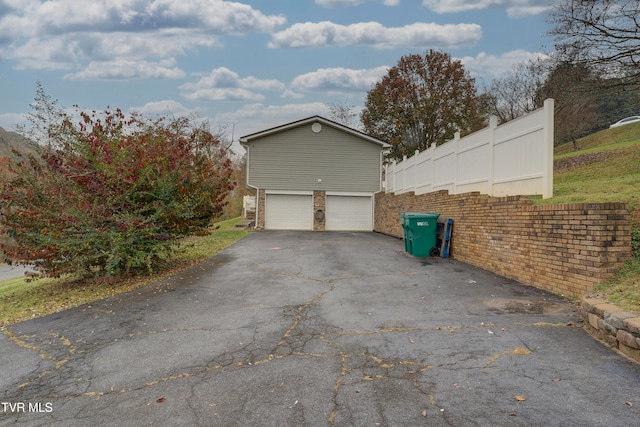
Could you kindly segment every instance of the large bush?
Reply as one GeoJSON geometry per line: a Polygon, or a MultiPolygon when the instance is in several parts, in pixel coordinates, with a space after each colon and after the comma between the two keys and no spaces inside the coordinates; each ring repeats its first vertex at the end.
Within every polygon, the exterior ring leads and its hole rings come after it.
{"type": "Polygon", "coordinates": [[[26,135],[36,140],[36,154],[20,155],[7,176],[3,177],[0,198],[2,205],[0,220],[3,232],[13,238],[14,243],[2,245],[8,258],[34,263],[41,273],[51,275],[78,273],[86,277],[150,271],[169,254],[176,238],[206,230],[211,220],[222,213],[226,196],[232,188],[232,163],[218,138],[203,125],[190,118],[173,118],[151,119],[138,114],[126,115],[120,110],[88,113],[77,111],[80,118],[77,123],[45,95],[40,86],[30,118],[32,125],[26,135]]]}

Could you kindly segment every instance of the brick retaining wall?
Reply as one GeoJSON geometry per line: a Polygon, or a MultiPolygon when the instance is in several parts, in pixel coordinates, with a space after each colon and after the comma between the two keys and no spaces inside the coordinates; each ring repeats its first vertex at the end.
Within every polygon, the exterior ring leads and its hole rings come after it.
{"type": "Polygon", "coordinates": [[[435,212],[454,220],[451,248],[451,256],[459,260],[538,288],[566,295],[579,296],[611,277],[631,255],[630,214],[624,203],[586,203],[534,206],[529,198],[520,196],[497,198],[489,198],[474,192],[457,195],[449,195],[447,190],[415,196],[413,192],[396,195],[389,193],[376,193],[374,230],[399,236],[403,234],[400,222],[400,212],[435,212]]]}

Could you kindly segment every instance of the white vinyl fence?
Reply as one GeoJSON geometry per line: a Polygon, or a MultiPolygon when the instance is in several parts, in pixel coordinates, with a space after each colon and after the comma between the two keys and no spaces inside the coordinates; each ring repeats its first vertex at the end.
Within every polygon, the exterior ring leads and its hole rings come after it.
{"type": "Polygon", "coordinates": [[[554,99],[547,99],[544,103],[544,107],[526,115],[499,126],[496,117],[491,117],[489,127],[460,139],[459,132],[454,139],[440,146],[430,148],[409,158],[385,166],[386,176],[386,192],[398,194],[413,191],[417,195],[447,189],[451,195],[475,191],[493,196],[530,195],[542,195],[545,199],[553,196],[553,150],[554,128],[554,99]]]}
{"type": "Polygon", "coordinates": [[[243,205],[242,216],[246,218],[252,214],[255,215],[256,209],[256,196],[249,196],[245,195],[244,197],[243,195],[243,205]]]}

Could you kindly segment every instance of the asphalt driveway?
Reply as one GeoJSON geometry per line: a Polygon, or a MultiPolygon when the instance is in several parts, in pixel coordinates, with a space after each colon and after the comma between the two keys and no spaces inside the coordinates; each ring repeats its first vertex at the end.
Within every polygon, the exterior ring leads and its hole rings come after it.
{"type": "Polygon", "coordinates": [[[26,272],[32,271],[34,270],[30,266],[16,265],[0,264],[0,281],[4,281],[24,276],[26,272]]]}
{"type": "Polygon", "coordinates": [[[640,368],[592,339],[581,327],[571,302],[450,259],[416,259],[404,254],[402,241],[372,233],[254,232],[202,265],[144,289],[10,327],[0,336],[1,402],[0,425],[111,426],[169,425],[174,426],[378,426],[633,426],[640,420],[640,368]]]}

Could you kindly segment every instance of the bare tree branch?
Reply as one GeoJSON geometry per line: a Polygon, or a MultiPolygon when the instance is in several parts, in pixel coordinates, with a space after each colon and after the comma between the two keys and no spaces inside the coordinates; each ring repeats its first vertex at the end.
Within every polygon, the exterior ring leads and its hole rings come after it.
{"type": "Polygon", "coordinates": [[[557,50],[563,56],[565,61],[580,62],[599,69],[603,74],[619,78],[624,77],[624,84],[640,86],[640,2],[636,0],[560,0],[549,17],[549,22],[555,27],[550,33],[555,37],[557,50]]]}

